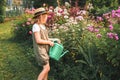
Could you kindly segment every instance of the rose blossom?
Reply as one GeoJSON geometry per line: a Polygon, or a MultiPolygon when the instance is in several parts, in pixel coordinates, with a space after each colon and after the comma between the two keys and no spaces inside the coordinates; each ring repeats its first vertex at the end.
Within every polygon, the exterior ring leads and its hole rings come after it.
{"type": "Polygon", "coordinates": [[[110,32],[111,33],[107,33],[107,36],[112,39],[113,39],[114,34],[110,32]]]}
{"type": "Polygon", "coordinates": [[[95,35],[98,37],[96,38],[101,38],[103,36],[100,34],[95,35]]]}
{"type": "Polygon", "coordinates": [[[94,30],[93,26],[89,26],[87,29],[92,32],[94,30]]]}
{"type": "Polygon", "coordinates": [[[29,31],[29,34],[32,34],[32,31],[29,31]]]}
{"type": "Polygon", "coordinates": [[[98,16],[97,19],[98,21],[102,21],[103,19],[103,18],[98,16]]]}
{"type": "Polygon", "coordinates": [[[109,29],[112,30],[113,30],[113,25],[111,25],[113,24],[109,25],[109,29]]]}
{"type": "Polygon", "coordinates": [[[99,32],[99,29],[95,29],[94,32],[99,32]]]}
{"type": "Polygon", "coordinates": [[[26,22],[26,25],[30,25],[30,22],[26,22]]]}
{"type": "Polygon", "coordinates": [[[119,40],[119,38],[117,34],[114,34],[114,36],[115,40],[119,40]]]}

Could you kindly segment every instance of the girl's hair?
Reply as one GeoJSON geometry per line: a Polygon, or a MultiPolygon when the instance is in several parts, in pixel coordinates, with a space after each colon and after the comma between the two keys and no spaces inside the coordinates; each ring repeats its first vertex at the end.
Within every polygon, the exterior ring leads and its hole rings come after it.
{"type": "Polygon", "coordinates": [[[34,19],[34,23],[37,23],[39,18],[40,18],[40,15],[34,19]]]}
{"type": "MultiPolygon", "coordinates": [[[[34,24],[38,22],[38,21],[41,17],[40,16],[42,15],[37,16],[39,17],[34,18],[34,24]]],[[[49,24],[47,23],[44,25],[47,27],[49,27],[49,24]]]]}

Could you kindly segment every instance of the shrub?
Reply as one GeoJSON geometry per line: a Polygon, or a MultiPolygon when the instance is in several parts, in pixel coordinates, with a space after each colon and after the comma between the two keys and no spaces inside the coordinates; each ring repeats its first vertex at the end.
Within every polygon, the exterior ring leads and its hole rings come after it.
{"type": "Polygon", "coordinates": [[[4,10],[5,4],[5,0],[1,0],[0,3],[0,7],[1,5],[0,10],[0,23],[4,22],[4,16],[5,8],[4,10]]]}
{"type": "Polygon", "coordinates": [[[0,23],[4,22],[4,16],[2,15],[0,15],[0,23]]]}
{"type": "Polygon", "coordinates": [[[32,10],[26,10],[26,14],[22,15],[20,19],[19,17],[19,20],[18,20],[13,23],[14,27],[14,32],[15,40],[20,41],[32,41],[32,33],[31,29],[32,31],[32,26],[34,23],[34,21],[32,19],[32,15],[30,14],[33,14],[34,9],[32,10]]]}
{"type": "Polygon", "coordinates": [[[96,7],[96,8],[90,10],[90,14],[91,13],[95,16],[102,16],[102,14],[106,13],[112,10],[108,8],[110,7],[105,7],[105,6],[101,8],[96,7]]]}
{"type": "Polygon", "coordinates": [[[31,31],[32,25],[30,24],[33,24],[29,21],[25,20],[21,21],[18,21],[16,22],[17,24],[14,31],[15,35],[15,39],[21,41],[30,40],[28,39],[33,38],[31,36],[32,32],[31,31]],[[23,35],[23,33],[24,33],[24,34],[23,35]]]}
{"type": "MultiPolygon", "coordinates": [[[[59,73],[61,74],[57,74],[55,75],[59,75],[59,78],[55,77],[55,79],[59,80],[62,76],[63,79],[63,76],[65,80],[68,79],[75,80],[73,79],[80,80],[78,79],[93,80],[112,80],[112,79],[116,80],[120,79],[119,74],[120,58],[119,53],[119,42],[120,44],[119,37],[119,30],[118,26],[120,26],[120,24],[117,22],[120,20],[113,22],[118,18],[117,15],[113,17],[108,17],[108,15],[110,16],[114,13],[109,12],[109,13],[104,14],[102,18],[101,17],[97,17],[95,21],[96,22],[91,22],[91,20],[88,20],[87,24],[85,24],[85,21],[75,25],[70,25],[67,30],[61,29],[57,30],[51,34],[54,37],[59,37],[61,40],[65,48],[65,49],[69,50],[69,54],[65,54],[67,55],[61,60],[61,64],[54,64],[54,70],[59,73]],[[58,68],[55,67],[60,67],[60,69],[58,68]],[[89,26],[86,25],[90,24],[89,25],[89,26]],[[60,72],[64,71],[61,73],[60,72]],[[69,76],[72,75],[74,76],[69,76]],[[112,23],[114,22],[114,24],[112,23]],[[61,70],[62,67],[62,71],[61,70]],[[76,67],[76,71],[75,69],[76,67]],[[68,67],[65,67],[66,66],[68,67]],[[77,68],[78,67],[80,68],[77,68]],[[67,77],[68,76],[70,77],[67,77]]],[[[115,10],[115,12],[117,11],[119,10],[115,10]]],[[[118,12],[115,14],[119,14],[118,12]]],[[[52,63],[51,61],[52,65],[54,62],[52,63]]],[[[65,25],[64,27],[66,27],[65,25]]]]}

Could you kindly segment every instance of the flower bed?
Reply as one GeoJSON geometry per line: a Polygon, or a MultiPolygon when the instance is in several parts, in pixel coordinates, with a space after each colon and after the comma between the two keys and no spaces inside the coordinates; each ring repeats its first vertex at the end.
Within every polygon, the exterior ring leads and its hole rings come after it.
{"type": "MultiPolygon", "coordinates": [[[[81,79],[90,80],[97,80],[101,79],[106,80],[116,80],[120,79],[119,72],[118,72],[120,65],[120,56],[119,52],[120,52],[119,48],[120,48],[119,44],[120,44],[119,38],[120,34],[120,27],[119,29],[120,23],[120,7],[116,10],[112,10],[111,12],[106,13],[101,16],[90,16],[88,12],[83,10],[79,10],[79,8],[74,8],[67,10],[66,15],[64,11],[65,8],[55,10],[57,12],[51,12],[54,11],[52,7],[51,7],[49,11],[51,11],[49,17],[48,21],[48,25],[50,28],[50,36],[52,37],[56,37],[60,38],[65,48],[66,49],[70,51],[67,55],[62,58],[61,62],[56,63],[58,62],[51,61],[51,67],[55,69],[50,71],[57,74],[51,76],[54,76],[54,79],[61,80],[64,78],[66,80],[77,80],[81,79]],[[73,14],[72,10],[76,10],[76,13],[73,14]]],[[[15,28],[15,34],[17,39],[19,40],[21,39],[25,41],[30,41],[32,40],[31,33],[32,35],[31,29],[33,22],[31,19],[32,16],[25,15],[17,24],[15,28]]],[[[30,45],[32,46],[32,42],[30,45]]]]}

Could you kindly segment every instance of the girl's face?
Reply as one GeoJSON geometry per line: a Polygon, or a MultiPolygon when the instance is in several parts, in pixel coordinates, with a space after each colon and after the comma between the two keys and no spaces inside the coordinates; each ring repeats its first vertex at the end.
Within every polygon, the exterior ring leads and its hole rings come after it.
{"type": "Polygon", "coordinates": [[[48,15],[47,14],[43,14],[41,15],[40,16],[40,20],[42,24],[44,24],[48,21],[47,20],[48,15]]]}

